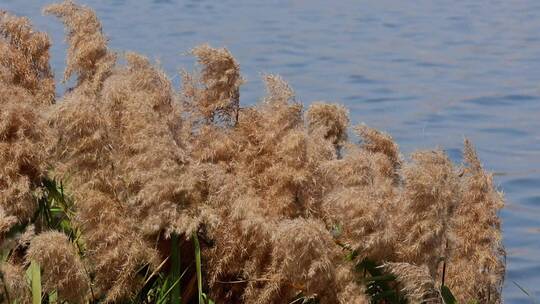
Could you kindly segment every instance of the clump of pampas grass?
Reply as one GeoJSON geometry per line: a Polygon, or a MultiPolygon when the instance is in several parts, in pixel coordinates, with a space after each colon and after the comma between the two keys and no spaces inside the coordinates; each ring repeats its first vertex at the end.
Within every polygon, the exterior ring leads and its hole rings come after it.
{"type": "Polygon", "coordinates": [[[205,282],[198,287],[218,302],[263,304],[313,300],[322,303],[368,303],[367,274],[355,268],[363,259],[374,261],[396,278],[395,283],[411,303],[440,303],[440,284],[449,286],[460,301],[500,302],[504,267],[498,212],[504,203],[489,174],[484,171],[470,142],[465,143],[465,167],[453,165],[443,150],[418,151],[407,159],[390,135],[364,125],[353,128],[361,140],[358,144],[349,140],[350,121],[345,106],[317,101],[306,109],[296,98],[293,89],[278,75],[264,75],[267,93],[256,105],[241,105],[239,91],[244,81],[237,61],[228,50],[204,45],[191,50],[199,65],[195,72],[183,72],[182,89],[176,89],[160,68],[143,56],[133,53],[120,54],[110,49],[95,11],[70,1],[48,6],[44,11],[61,19],[66,26],[68,47],[65,81],[75,76],[77,81],[63,96],[56,98],[48,56],[49,40],[45,34],[33,31],[27,19],[0,13],[0,242],[8,257],[0,266],[2,277],[0,292],[25,302],[30,296],[24,270],[33,260],[41,266],[44,293],[58,292],[58,298],[73,303],[101,300],[112,303],[135,302],[157,277],[175,268],[175,251],[199,249],[203,262],[196,275],[187,265],[201,256],[181,252],[185,274],[177,283],[187,284],[184,301],[193,300],[193,285],[204,276],[205,282]],[[31,225],[48,194],[47,180],[61,180],[74,203],[63,226],[28,228],[24,236],[13,232],[19,226],[31,225]],[[202,245],[190,245],[189,239],[203,239],[202,245]]]}

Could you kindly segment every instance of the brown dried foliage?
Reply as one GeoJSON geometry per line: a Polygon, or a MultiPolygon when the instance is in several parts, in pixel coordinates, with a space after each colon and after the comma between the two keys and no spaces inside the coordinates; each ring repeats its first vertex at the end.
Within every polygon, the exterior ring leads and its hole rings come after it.
{"type": "MultiPolygon", "coordinates": [[[[116,62],[117,55],[109,49],[96,14],[89,8],[67,1],[47,7],[45,11],[61,18],[67,28],[69,46],[65,79],[76,75],[79,81],[55,105],[52,78],[48,64],[48,41],[45,35],[31,30],[27,20],[1,13],[0,152],[0,233],[6,233],[15,223],[27,220],[35,208],[35,198],[47,169],[52,166],[51,176],[63,179],[75,201],[74,225],[81,229],[84,254],[80,257],[71,243],[61,233],[45,232],[27,236],[27,258],[41,262],[46,290],[56,289],[65,300],[76,302],[95,296],[115,303],[131,297],[141,288],[142,277],[136,273],[145,265],[154,270],[166,254],[162,246],[172,232],[189,238],[194,232],[210,242],[203,246],[204,269],[211,297],[223,303],[287,303],[299,296],[318,298],[323,303],[369,303],[363,287],[357,282],[364,274],[354,272],[354,263],[366,258],[386,264],[387,271],[395,274],[412,302],[429,301],[441,278],[442,263],[447,265],[446,282],[462,300],[478,299],[482,303],[499,302],[504,269],[498,212],[503,202],[490,176],[483,170],[470,143],[465,144],[466,171],[461,175],[442,150],[419,151],[409,161],[401,156],[397,145],[389,135],[362,125],[356,128],[361,144],[348,142],[349,115],[343,106],[315,102],[305,112],[292,90],[280,76],[266,75],[267,95],[258,105],[240,107],[239,91],[243,81],[236,61],[228,51],[204,45],[193,50],[201,69],[193,73],[184,72],[183,90],[175,91],[166,75],[141,55],[125,54],[126,64],[116,62]],[[354,262],[343,259],[351,251],[357,252],[354,262]]],[[[26,298],[21,260],[1,264],[6,289],[26,298]]]]}
{"type": "Polygon", "coordinates": [[[213,48],[206,44],[195,48],[190,52],[197,57],[198,62],[202,67],[201,73],[197,76],[184,72],[184,96],[188,97],[191,101],[193,109],[198,111],[198,114],[208,122],[214,122],[215,119],[220,119],[230,123],[238,120],[239,110],[239,86],[244,82],[240,74],[240,69],[239,65],[227,49],[223,48],[219,49],[213,48]]]}
{"type": "Polygon", "coordinates": [[[460,302],[466,299],[474,298],[483,303],[502,303],[501,293],[505,270],[505,253],[501,237],[501,221],[497,213],[504,205],[504,199],[502,193],[497,190],[494,184],[492,175],[484,171],[473,146],[469,140],[465,140],[464,156],[465,162],[463,181],[464,193],[455,213],[455,243],[448,264],[448,286],[454,289],[460,302]]]}
{"type": "Polygon", "coordinates": [[[404,166],[403,175],[405,182],[400,204],[402,219],[398,225],[398,231],[404,231],[397,241],[397,249],[398,259],[417,265],[426,265],[432,276],[436,277],[440,260],[448,256],[448,246],[451,230],[449,226],[456,206],[460,197],[458,174],[443,151],[426,151],[413,154],[413,162],[404,166]]]}
{"type": "Polygon", "coordinates": [[[86,81],[90,81],[94,86],[99,86],[115,62],[115,55],[107,50],[107,40],[102,31],[100,22],[93,10],[87,7],[75,4],[73,1],[67,0],[62,3],[47,6],[44,10],[45,13],[55,15],[63,21],[67,30],[67,35],[66,39],[69,45],[64,79],[68,80],[73,74],[77,74],[79,85],[86,81]]]}
{"type": "Polygon", "coordinates": [[[4,12],[0,12],[0,210],[1,222],[0,241],[4,235],[14,224],[28,221],[32,216],[37,206],[35,195],[39,188],[40,182],[48,167],[48,151],[50,136],[50,131],[46,124],[44,112],[53,101],[54,95],[54,83],[49,65],[49,37],[44,33],[33,31],[28,19],[14,16],[4,12]]]}
{"type": "Polygon", "coordinates": [[[43,269],[42,277],[43,291],[48,292],[57,291],[59,300],[74,303],[82,303],[87,295],[89,287],[89,278],[84,272],[84,267],[76,249],[64,233],[53,231],[48,231],[40,234],[33,238],[27,252],[27,262],[36,261],[43,269]]]}
{"type": "Polygon", "coordinates": [[[428,269],[424,264],[424,267],[413,265],[415,264],[403,263],[386,263],[382,267],[390,273],[396,276],[397,280],[403,287],[402,287],[409,300],[413,303],[442,304],[444,303],[436,287],[436,283],[430,274],[428,269]]]}
{"type": "Polygon", "coordinates": [[[2,276],[2,280],[0,282],[0,287],[4,294],[4,290],[11,297],[13,297],[13,300],[17,299],[23,303],[30,303],[31,301],[30,287],[27,282],[25,275],[24,269],[22,265],[13,263],[9,261],[0,263],[0,271],[2,276]]]}

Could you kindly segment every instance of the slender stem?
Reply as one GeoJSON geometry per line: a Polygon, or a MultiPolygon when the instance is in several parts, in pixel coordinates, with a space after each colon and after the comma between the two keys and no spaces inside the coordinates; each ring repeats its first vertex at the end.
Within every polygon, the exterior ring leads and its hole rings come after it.
{"type": "Polygon", "coordinates": [[[443,269],[442,274],[441,287],[445,285],[445,281],[446,267],[446,261],[443,261],[443,269]]]}
{"type": "Polygon", "coordinates": [[[39,263],[33,260],[32,260],[29,267],[30,271],[31,284],[32,300],[32,304],[40,304],[41,302],[42,293],[41,278],[41,271],[39,263]]]}
{"type": "Polygon", "coordinates": [[[194,234],[193,232],[193,240],[195,251],[196,273],[197,273],[198,295],[198,302],[199,304],[203,304],[202,291],[202,278],[201,263],[201,259],[200,246],[198,238],[196,231],[194,234]]]}
{"type": "Polygon", "coordinates": [[[181,269],[179,249],[179,237],[176,233],[172,235],[171,256],[172,268],[171,272],[173,280],[176,283],[173,288],[171,292],[171,304],[181,304],[181,288],[180,283],[181,273],[181,269]]]}
{"type": "MultiPolygon", "coordinates": [[[[441,289],[445,284],[446,266],[446,256],[445,256],[443,261],[443,266],[441,282],[441,289]]],[[[448,240],[446,240],[445,249],[446,247],[445,254],[445,255],[448,250],[448,240]]]]}

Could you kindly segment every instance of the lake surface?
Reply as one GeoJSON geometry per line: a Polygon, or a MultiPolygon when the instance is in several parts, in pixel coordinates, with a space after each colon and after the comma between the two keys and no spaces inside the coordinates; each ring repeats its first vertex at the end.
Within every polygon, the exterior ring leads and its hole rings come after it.
{"type": "MultiPolygon", "coordinates": [[[[369,1],[264,1],[162,1],[88,0],[83,2],[96,10],[110,39],[112,48],[139,52],[159,61],[175,83],[179,83],[179,68],[192,69],[194,59],[184,54],[194,46],[207,42],[214,46],[227,46],[238,60],[248,82],[241,88],[242,103],[254,103],[264,95],[261,73],[281,74],[297,92],[297,99],[307,103],[318,100],[339,102],[349,107],[353,124],[363,123],[392,133],[406,155],[418,148],[441,147],[458,163],[461,159],[463,137],[472,139],[486,168],[496,173],[496,181],[506,194],[507,206],[502,212],[505,244],[508,252],[507,276],[504,293],[505,301],[511,303],[533,303],[530,299],[514,285],[513,280],[529,290],[540,301],[540,0],[401,1],[397,0],[369,1]]],[[[40,9],[48,1],[14,0],[0,0],[0,8],[30,17],[38,29],[47,31],[54,40],[52,60],[56,76],[60,81],[64,65],[63,27],[55,18],[41,16],[40,9]]]]}

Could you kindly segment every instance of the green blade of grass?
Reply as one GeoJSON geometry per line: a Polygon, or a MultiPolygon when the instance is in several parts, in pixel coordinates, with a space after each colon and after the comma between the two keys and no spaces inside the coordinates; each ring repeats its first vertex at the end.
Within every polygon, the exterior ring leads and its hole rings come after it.
{"type": "Polygon", "coordinates": [[[41,277],[40,268],[39,264],[35,261],[32,260],[30,265],[26,272],[27,278],[31,286],[32,298],[32,304],[40,304],[41,302],[41,297],[42,293],[41,288],[41,277]]]}
{"type": "Polygon", "coordinates": [[[441,294],[443,298],[445,304],[456,304],[458,303],[456,299],[448,287],[444,285],[442,285],[441,288],[441,294]]]}
{"type": "MultiPolygon", "coordinates": [[[[171,294],[173,296],[171,292],[174,291],[177,286],[179,286],[180,278],[179,278],[162,294],[160,302],[159,300],[158,302],[160,303],[162,302],[166,302],[168,295],[171,294]]],[[[176,303],[174,300],[175,298],[171,298],[171,303],[176,303]]],[[[177,303],[180,303],[180,297],[177,297],[178,301],[177,303]]]]}
{"type": "Polygon", "coordinates": [[[215,304],[215,302],[211,299],[204,293],[202,295],[203,299],[205,302],[205,304],[215,304]]]}
{"type": "Polygon", "coordinates": [[[55,289],[53,292],[49,293],[48,298],[49,302],[47,303],[52,304],[56,304],[58,301],[58,297],[57,292],[55,289]]]}
{"type": "Polygon", "coordinates": [[[196,271],[198,288],[198,302],[199,304],[203,304],[202,280],[201,261],[200,245],[197,234],[193,232],[193,239],[195,254],[196,271]]]}
{"type": "Polygon", "coordinates": [[[176,287],[178,283],[179,284],[180,280],[185,274],[188,270],[188,268],[186,268],[182,274],[179,277],[173,284],[173,285],[169,287],[169,283],[168,283],[171,278],[171,274],[166,278],[164,283],[161,287],[159,293],[160,294],[158,298],[157,304],[165,303],[169,303],[171,302],[166,302],[169,300],[168,295],[170,294],[174,287],[176,287]]]}
{"type": "Polygon", "coordinates": [[[172,279],[175,283],[172,288],[171,293],[171,304],[181,304],[181,285],[180,287],[181,270],[179,246],[179,237],[177,234],[173,234],[172,237],[171,260],[172,266],[171,273],[172,279]]]}

